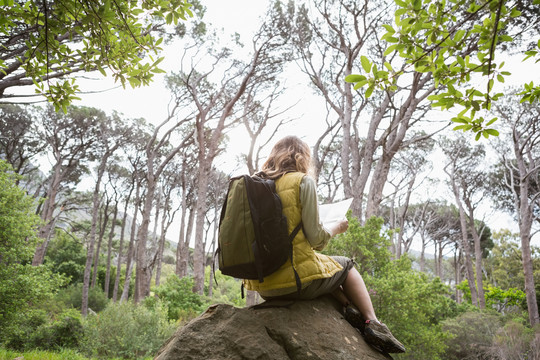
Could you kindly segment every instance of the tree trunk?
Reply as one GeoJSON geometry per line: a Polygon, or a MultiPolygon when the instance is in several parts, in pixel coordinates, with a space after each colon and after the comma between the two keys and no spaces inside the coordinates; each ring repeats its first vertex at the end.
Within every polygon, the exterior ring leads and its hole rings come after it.
{"type": "Polygon", "coordinates": [[[472,264],[471,254],[468,235],[466,220],[464,212],[459,198],[456,198],[456,202],[458,202],[458,206],[460,218],[460,224],[461,228],[462,236],[461,246],[464,252],[464,263],[466,271],[466,275],[468,282],[469,288],[471,292],[471,301],[474,306],[479,306],[476,286],[474,272],[472,264]]]}
{"type": "Polygon", "coordinates": [[[530,325],[532,327],[540,323],[539,311],[536,296],[534,277],[530,245],[530,227],[532,223],[532,217],[527,214],[523,214],[529,218],[527,219],[520,219],[520,229],[521,247],[525,280],[525,289],[530,325]],[[527,229],[529,226],[529,231],[527,234],[527,229]]]}
{"type": "Polygon", "coordinates": [[[137,229],[137,224],[136,224],[138,212],[138,207],[140,199],[140,189],[141,185],[138,179],[137,181],[136,188],[134,212],[132,221],[131,225],[130,238],[128,249],[126,264],[126,272],[122,294],[119,302],[124,302],[128,300],[129,292],[134,260],[136,253],[135,241],[137,229]]]}
{"type": "Polygon", "coordinates": [[[160,284],[162,265],[164,248],[165,238],[166,238],[165,233],[161,233],[163,234],[160,234],[158,250],[156,262],[157,262],[156,267],[155,286],[159,286],[160,284]]]}
{"type": "MultiPolygon", "coordinates": [[[[147,183],[146,195],[144,199],[141,224],[139,227],[137,235],[137,246],[135,288],[134,297],[133,301],[137,304],[145,298],[149,293],[149,289],[147,287],[150,269],[148,260],[147,243],[148,231],[156,184],[155,180],[155,176],[152,165],[149,164],[146,177],[147,183]]],[[[153,162],[153,158],[148,160],[149,162],[153,162]]]]}
{"type": "MultiPolygon", "coordinates": [[[[108,242],[107,247],[107,255],[106,268],[105,283],[104,287],[105,293],[106,298],[109,298],[110,277],[111,269],[112,244],[113,240],[115,227],[117,219],[118,211],[118,203],[116,202],[114,206],[113,221],[112,219],[111,228],[109,234],[108,242]]],[[[120,253],[118,256],[120,257],[120,253]]],[[[119,269],[116,270],[119,271],[119,269]]]]}
{"type": "Polygon", "coordinates": [[[38,235],[40,239],[43,239],[41,244],[37,246],[32,263],[33,266],[38,266],[43,264],[44,259],[50,238],[50,234],[54,225],[53,220],[53,215],[56,203],[56,198],[62,177],[61,160],[58,160],[54,167],[52,178],[48,188],[41,215],[41,218],[44,224],[40,229],[38,235]]]}
{"type": "Polygon", "coordinates": [[[390,169],[390,163],[393,157],[389,157],[383,154],[377,163],[373,172],[373,176],[371,181],[370,188],[367,199],[365,218],[368,219],[373,216],[380,216],[380,206],[382,199],[382,193],[387,180],[390,169]]]}
{"type": "MultiPolygon", "coordinates": [[[[400,236],[403,231],[403,227],[401,227],[397,235],[393,232],[390,239],[392,245],[391,246],[391,251],[395,259],[399,259],[401,255],[401,240],[400,236]]],[[[392,195],[389,207],[389,226],[392,230],[397,228],[396,223],[396,201],[398,190],[395,186],[395,190],[392,195]]]]}
{"type": "Polygon", "coordinates": [[[108,210],[110,203],[108,199],[103,212],[100,216],[100,221],[102,217],[104,219],[100,223],[100,229],[98,239],[94,261],[93,275],[92,277],[91,288],[95,287],[97,280],[97,275],[99,264],[101,245],[102,244],[105,231],[109,218],[108,210]]]}
{"type": "Polygon", "coordinates": [[[452,159],[449,165],[451,171],[445,170],[445,171],[449,177],[451,187],[459,213],[460,225],[462,237],[461,242],[461,248],[464,253],[464,265],[466,269],[466,275],[469,288],[471,292],[471,301],[474,306],[479,306],[474,272],[472,264],[468,233],[466,214],[462,203],[460,191],[457,184],[455,159],[452,159]]]}
{"type": "Polygon", "coordinates": [[[437,257],[438,265],[438,275],[442,280],[443,278],[443,263],[444,257],[443,253],[444,247],[442,243],[440,243],[439,246],[439,252],[437,257]]]}
{"type": "MultiPolygon", "coordinates": [[[[402,204],[399,204],[398,221],[400,230],[398,234],[396,250],[396,259],[399,259],[402,255],[402,245],[403,247],[403,253],[407,253],[408,251],[414,235],[410,237],[411,241],[404,241],[403,238],[404,233],[403,229],[405,229],[406,225],[406,218],[409,208],[410,200],[414,185],[416,181],[416,173],[409,179],[407,186],[407,191],[405,197],[405,199],[402,204]]],[[[414,232],[415,233],[417,232],[416,228],[414,232]]]]}
{"type": "Polygon", "coordinates": [[[213,255],[216,251],[216,245],[218,237],[219,225],[220,213],[220,209],[218,204],[214,204],[215,214],[214,212],[213,233],[212,247],[211,258],[212,260],[211,267],[208,290],[208,296],[211,298],[213,294],[213,290],[214,272],[216,268],[216,260],[213,255]]]}
{"type": "Polygon", "coordinates": [[[122,225],[120,237],[119,247],[118,254],[117,269],[114,286],[113,291],[113,296],[112,298],[113,302],[117,302],[118,290],[120,281],[122,260],[123,253],[123,249],[125,230],[127,223],[126,224],[127,216],[127,210],[132,193],[134,189],[134,184],[132,183],[130,190],[126,198],[123,212],[122,225]]]}
{"type": "MultiPolygon", "coordinates": [[[[371,174],[374,161],[373,155],[374,156],[377,146],[376,136],[378,127],[383,118],[383,113],[381,110],[382,107],[387,107],[390,101],[390,97],[386,96],[384,97],[382,105],[372,114],[368,130],[366,136],[364,144],[362,145],[361,154],[352,154],[353,158],[358,158],[358,165],[351,168],[351,172],[356,170],[354,173],[354,180],[352,184],[352,190],[351,194],[345,193],[346,197],[355,197],[351,206],[352,215],[358,218],[363,223],[362,219],[366,219],[362,217],[363,199],[366,186],[371,174]]],[[[359,152],[355,148],[354,152],[359,152]]]]}
{"type": "Polygon", "coordinates": [[[167,231],[173,220],[175,214],[178,209],[171,214],[169,210],[170,198],[170,191],[166,197],[164,208],[164,212],[162,218],[160,235],[158,249],[156,271],[155,284],[156,286],[160,285],[161,274],[163,258],[164,248],[165,243],[166,239],[166,235],[167,231]]]}
{"type": "Polygon", "coordinates": [[[152,231],[151,236],[153,240],[150,249],[155,249],[154,255],[148,264],[147,281],[145,286],[146,292],[145,297],[149,295],[150,291],[153,274],[154,269],[157,263],[159,255],[159,250],[160,236],[157,235],[157,230],[159,223],[159,218],[161,211],[161,207],[162,187],[157,192],[156,204],[155,205],[156,210],[154,220],[154,226],[152,231]]]}
{"type": "Polygon", "coordinates": [[[189,247],[190,241],[194,226],[193,227],[195,216],[195,209],[189,210],[188,223],[186,228],[185,237],[179,243],[180,249],[177,249],[177,254],[178,256],[177,261],[179,261],[179,266],[177,274],[180,277],[188,276],[189,272],[189,264],[190,256],[189,247]]]}
{"type": "Polygon", "coordinates": [[[181,278],[187,275],[187,265],[184,263],[185,259],[185,227],[187,212],[187,198],[185,180],[185,176],[186,175],[182,174],[182,188],[181,211],[181,215],[180,228],[177,246],[176,253],[176,259],[175,274],[181,278]]]}
{"type": "MultiPolygon", "coordinates": [[[[124,214],[122,220],[122,225],[119,243],[118,255],[117,262],[114,286],[113,287],[113,293],[112,300],[116,303],[118,296],[118,291],[120,282],[122,263],[123,250],[124,242],[124,238],[127,216],[127,206],[124,209],[124,214]]],[[[126,200],[126,205],[128,201],[126,200]]]]}
{"type": "Polygon", "coordinates": [[[485,309],[486,306],[485,297],[483,286],[482,258],[481,239],[481,234],[478,234],[474,222],[474,217],[473,212],[471,207],[469,210],[469,226],[471,230],[474,242],[475,256],[476,280],[477,287],[478,293],[478,304],[480,309],[485,309]]]}
{"type": "MultiPolygon", "coordinates": [[[[90,276],[94,253],[95,240],[96,228],[98,220],[98,211],[100,203],[100,197],[99,195],[102,178],[106,167],[106,158],[105,156],[99,164],[96,182],[93,194],[93,202],[90,237],[89,242],[84,273],[83,278],[82,299],[81,314],[86,317],[88,310],[88,295],[90,284],[90,276]]],[[[100,257],[98,253],[96,257],[100,257]]]]}
{"type": "MultiPolygon", "coordinates": [[[[351,136],[352,116],[353,103],[352,86],[351,84],[344,84],[343,89],[343,109],[339,108],[335,108],[337,114],[341,121],[341,124],[343,141],[340,154],[341,158],[341,167],[344,191],[346,197],[348,198],[353,197],[353,180],[351,168],[352,163],[354,167],[354,162],[351,162],[352,155],[358,151],[351,136]]],[[[352,61],[345,68],[345,76],[352,74],[352,61]]],[[[355,171],[353,175],[357,175],[355,171]]]]}
{"type": "Polygon", "coordinates": [[[199,163],[198,181],[197,192],[196,211],[195,234],[195,242],[193,260],[194,266],[193,270],[194,276],[194,292],[203,295],[204,285],[205,250],[204,247],[204,226],[206,210],[206,204],[208,184],[208,171],[206,170],[208,165],[204,161],[199,163]]]}
{"type": "Polygon", "coordinates": [[[461,266],[460,261],[461,255],[461,251],[458,245],[459,244],[456,244],[456,248],[454,254],[454,272],[456,288],[455,289],[455,294],[456,302],[460,305],[462,301],[461,296],[461,292],[457,287],[461,282],[461,266]]]}
{"type": "Polygon", "coordinates": [[[424,272],[425,268],[425,251],[426,245],[425,236],[422,232],[421,236],[422,244],[421,248],[420,261],[420,271],[423,272],[424,272]]]}
{"type": "MultiPolygon", "coordinates": [[[[519,198],[515,201],[518,212],[518,220],[520,232],[522,254],[524,275],[525,289],[530,325],[533,327],[540,323],[540,319],[535,287],[533,263],[531,253],[530,242],[533,219],[534,200],[531,205],[529,197],[530,178],[534,171],[539,171],[536,169],[528,170],[522,149],[528,148],[520,143],[520,137],[514,125],[513,133],[514,151],[516,158],[519,171],[519,198]]],[[[532,159],[532,149],[528,149],[529,161],[529,166],[534,166],[532,159]]],[[[533,145],[528,143],[526,145],[533,145]]]]}

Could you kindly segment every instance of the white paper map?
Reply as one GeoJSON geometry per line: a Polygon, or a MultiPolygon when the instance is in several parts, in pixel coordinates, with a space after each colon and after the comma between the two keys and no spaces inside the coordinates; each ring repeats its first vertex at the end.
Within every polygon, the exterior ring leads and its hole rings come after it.
{"type": "Polygon", "coordinates": [[[319,205],[319,216],[321,221],[325,227],[332,223],[346,218],[346,214],[354,198],[350,198],[334,203],[319,205]]]}

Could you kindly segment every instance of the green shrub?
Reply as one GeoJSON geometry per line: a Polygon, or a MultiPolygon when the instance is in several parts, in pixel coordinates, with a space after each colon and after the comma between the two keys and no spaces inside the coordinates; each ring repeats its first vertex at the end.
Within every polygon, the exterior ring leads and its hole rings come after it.
{"type": "Polygon", "coordinates": [[[511,320],[497,331],[493,339],[492,347],[490,352],[493,359],[508,360],[534,359],[534,354],[540,354],[537,351],[534,331],[518,321],[511,320]]]}
{"type": "Polygon", "coordinates": [[[1,333],[3,344],[6,348],[21,351],[32,349],[34,345],[31,339],[36,329],[48,323],[48,316],[45,310],[39,309],[29,309],[29,310],[15,314],[11,319],[10,326],[6,326],[1,333]]]}
{"type": "Polygon", "coordinates": [[[210,273],[212,270],[210,266],[207,266],[205,274],[205,292],[208,293],[208,286],[212,285],[212,296],[210,300],[211,304],[222,303],[229,304],[238,307],[246,307],[246,299],[241,297],[241,281],[232,277],[222,274],[217,268],[215,271],[215,279],[210,284],[210,273]]]}
{"type": "Polygon", "coordinates": [[[176,326],[168,321],[166,307],[158,303],[151,309],[144,306],[138,306],[130,302],[118,304],[111,303],[99,314],[88,316],[84,336],[81,342],[81,349],[89,356],[94,356],[104,360],[114,357],[129,359],[136,359],[154,355],[162,344],[173,334],[176,326]]]}
{"type": "MultiPolygon", "coordinates": [[[[66,307],[70,308],[70,307],[81,310],[82,298],[82,288],[83,284],[79,283],[68,287],[59,291],[56,297],[58,301],[60,301],[65,304],[66,307]]],[[[100,312],[106,307],[109,302],[104,293],[99,287],[89,288],[88,303],[88,308],[95,312],[100,312]]]]}
{"type": "MultiPolygon", "coordinates": [[[[192,277],[186,277],[180,278],[174,274],[167,277],[166,281],[153,289],[156,296],[167,308],[168,319],[174,321],[179,321],[184,322],[195,317],[203,311],[207,305],[207,301],[201,296],[192,291],[194,282],[192,277]]],[[[150,297],[145,300],[147,305],[151,307],[155,299],[150,297]]]]}
{"type": "Polygon", "coordinates": [[[170,255],[164,255],[163,262],[165,264],[169,264],[174,265],[176,262],[176,257],[172,255],[168,254],[170,255]]]}
{"type": "Polygon", "coordinates": [[[29,338],[33,348],[48,350],[60,350],[64,348],[70,348],[75,349],[79,344],[79,342],[84,333],[82,319],[80,313],[74,309],[67,309],[51,322],[43,324],[34,331],[29,338]]]}
{"type": "Polygon", "coordinates": [[[329,255],[333,255],[349,257],[356,261],[358,265],[358,269],[361,274],[365,273],[374,274],[389,263],[391,255],[390,251],[388,250],[391,243],[390,237],[393,231],[383,230],[383,219],[378,217],[372,217],[366,221],[363,227],[357,218],[350,216],[350,211],[348,215],[349,224],[348,231],[337,236],[330,241],[322,253],[329,255]]]}
{"type": "Polygon", "coordinates": [[[27,351],[32,349],[51,350],[59,350],[63,348],[77,348],[80,339],[83,335],[83,325],[80,313],[76,310],[72,309],[65,310],[56,316],[42,309],[33,309],[24,313],[19,313],[14,326],[8,329],[4,335],[4,344],[7,348],[22,351],[27,351]]]}
{"type": "Polygon", "coordinates": [[[451,334],[451,337],[446,340],[447,350],[446,355],[446,359],[451,360],[472,359],[470,360],[490,359],[491,348],[494,336],[497,334],[502,325],[500,316],[495,312],[491,312],[469,311],[453,319],[448,319],[443,322],[442,326],[443,330],[451,334]]]}
{"type": "Polygon", "coordinates": [[[83,277],[86,258],[86,252],[83,246],[83,242],[73,234],[57,229],[54,238],[50,241],[45,259],[45,263],[49,265],[53,272],[62,274],[69,279],[69,284],[65,284],[67,285],[79,283],[83,281],[83,277]]]}
{"type": "MultiPolygon", "coordinates": [[[[19,325],[24,325],[28,313],[32,312],[32,306],[51,298],[58,287],[62,286],[65,279],[57,274],[53,274],[48,266],[32,266],[31,262],[38,242],[36,231],[41,225],[40,219],[35,213],[35,206],[34,199],[26,195],[25,191],[17,186],[17,182],[20,178],[5,161],[0,160],[0,343],[17,341],[12,335],[18,332],[19,325]]],[[[18,342],[24,342],[24,338],[18,342]]]]}
{"type": "Polygon", "coordinates": [[[415,271],[411,268],[411,260],[405,256],[392,262],[379,271],[377,276],[373,277],[367,274],[363,274],[367,286],[378,318],[386,323],[394,334],[407,348],[407,353],[399,355],[399,359],[428,359],[432,360],[445,359],[444,355],[446,350],[445,341],[447,334],[443,332],[439,324],[442,320],[456,315],[459,311],[457,304],[449,298],[449,288],[441,282],[439,278],[429,279],[426,274],[415,271]]]}

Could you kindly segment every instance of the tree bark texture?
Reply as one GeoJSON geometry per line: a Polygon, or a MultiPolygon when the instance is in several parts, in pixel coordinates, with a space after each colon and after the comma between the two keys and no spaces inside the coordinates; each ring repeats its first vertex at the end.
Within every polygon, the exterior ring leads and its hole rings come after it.
{"type": "Polygon", "coordinates": [[[122,224],[119,243],[118,255],[117,264],[117,268],[113,290],[113,294],[112,298],[113,302],[116,302],[118,298],[118,290],[120,282],[120,278],[122,266],[122,262],[124,242],[125,231],[127,224],[127,210],[131,196],[135,186],[134,182],[132,182],[130,188],[129,192],[125,200],[122,220],[122,224]]]}
{"type": "Polygon", "coordinates": [[[136,254],[136,250],[135,241],[137,230],[137,220],[139,209],[141,184],[139,179],[137,179],[135,198],[134,205],[135,203],[134,210],[130,230],[130,239],[128,247],[127,257],[126,264],[126,273],[122,292],[120,302],[124,302],[128,300],[130,286],[134,261],[136,254]]]}
{"type": "MultiPolygon", "coordinates": [[[[115,202],[114,207],[113,217],[109,234],[108,238],[107,249],[106,271],[104,289],[106,298],[109,298],[110,279],[111,273],[111,266],[112,248],[112,244],[114,236],[116,223],[118,214],[118,202],[115,202]]],[[[120,271],[119,267],[116,271],[120,271]]],[[[120,252],[118,256],[120,259],[120,252]]]]}
{"type": "Polygon", "coordinates": [[[514,154],[516,158],[519,175],[519,197],[515,201],[518,212],[518,220],[520,232],[522,257],[525,282],[525,289],[529,318],[530,325],[533,326],[540,323],[540,318],[536,295],[533,266],[531,254],[530,242],[533,219],[533,211],[534,201],[531,202],[529,191],[530,183],[530,178],[535,171],[537,172],[540,165],[535,162],[532,156],[535,144],[534,138],[518,131],[517,122],[513,127],[513,136],[514,154]]]}

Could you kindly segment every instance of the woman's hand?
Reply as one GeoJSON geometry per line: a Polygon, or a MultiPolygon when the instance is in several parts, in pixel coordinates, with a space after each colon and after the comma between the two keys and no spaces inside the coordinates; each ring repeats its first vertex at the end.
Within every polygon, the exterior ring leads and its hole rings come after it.
{"type": "Polygon", "coordinates": [[[330,230],[331,230],[332,236],[343,233],[348,229],[348,220],[346,219],[342,220],[340,220],[333,223],[330,230]]]}

